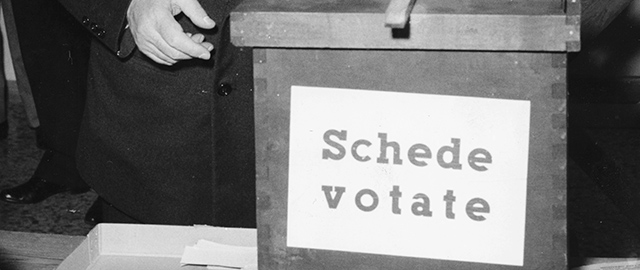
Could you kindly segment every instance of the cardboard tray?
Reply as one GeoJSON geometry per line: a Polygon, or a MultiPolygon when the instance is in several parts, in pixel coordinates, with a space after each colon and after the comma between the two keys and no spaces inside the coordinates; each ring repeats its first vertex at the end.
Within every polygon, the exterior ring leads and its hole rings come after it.
{"type": "Polygon", "coordinates": [[[198,240],[203,239],[227,245],[252,247],[257,245],[256,229],[228,228],[205,226],[134,225],[130,224],[99,224],[91,231],[83,242],[59,265],[58,270],[98,269],[140,270],[151,269],[157,270],[174,269],[186,270],[191,269],[206,269],[206,266],[181,265],[180,262],[185,246],[194,246],[198,240]]]}

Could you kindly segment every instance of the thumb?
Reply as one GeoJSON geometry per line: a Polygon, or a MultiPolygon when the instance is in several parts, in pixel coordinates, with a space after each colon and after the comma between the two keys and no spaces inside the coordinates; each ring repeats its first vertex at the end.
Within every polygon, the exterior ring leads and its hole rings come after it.
{"type": "Polygon", "coordinates": [[[210,18],[197,0],[181,0],[177,2],[183,13],[197,26],[201,28],[208,29],[215,27],[216,23],[210,18]]]}

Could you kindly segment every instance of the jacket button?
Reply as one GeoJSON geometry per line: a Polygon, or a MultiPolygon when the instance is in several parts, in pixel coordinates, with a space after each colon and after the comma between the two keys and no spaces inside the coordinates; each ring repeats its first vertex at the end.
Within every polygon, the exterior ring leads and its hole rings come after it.
{"type": "Polygon", "coordinates": [[[96,23],[91,23],[90,26],[90,30],[95,33],[99,27],[98,26],[96,23]]]}
{"type": "Polygon", "coordinates": [[[87,16],[83,16],[81,22],[84,26],[88,26],[90,25],[90,21],[88,17],[87,16]]]}
{"type": "Polygon", "coordinates": [[[103,38],[105,36],[106,32],[104,29],[100,28],[99,28],[96,33],[97,36],[101,38],[103,38]]]}
{"type": "Polygon", "coordinates": [[[218,88],[218,92],[217,90],[218,95],[223,96],[228,96],[233,90],[233,89],[230,84],[224,83],[222,83],[218,88]]]}

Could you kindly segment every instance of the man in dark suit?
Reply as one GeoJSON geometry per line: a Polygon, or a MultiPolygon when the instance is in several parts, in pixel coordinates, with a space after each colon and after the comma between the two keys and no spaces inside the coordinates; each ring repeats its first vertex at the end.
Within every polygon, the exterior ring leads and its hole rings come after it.
{"type": "Polygon", "coordinates": [[[60,0],[70,12],[95,36],[91,49],[87,102],[78,145],[78,167],[83,178],[105,201],[104,222],[134,222],[168,224],[205,224],[223,226],[255,227],[255,173],[252,63],[251,50],[235,47],[230,43],[228,14],[241,1],[202,1],[202,8],[196,0],[133,0],[129,6],[129,0],[60,0]]]}
{"type": "Polygon", "coordinates": [[[25,1],[16,0],[12,1],[4,1],[5,14],[9,14],[11,27],[7,27],[11,45],[22,52],[22,59],[38,114],[40,125],[37,129],[38,145],[45,150],[40,162],[33,175],[28,181],[20,185],[0,191],[0,200],[12,203],[26,204],[39,202],[55,194],[68,191],[77,192],[84,192],[89,189],[80,176],[76,168],[75,155],[78,134],[84,106],[89,45],[90,37],[79,23],[56,1],[42,0],[33,0],[25,1]]]}

